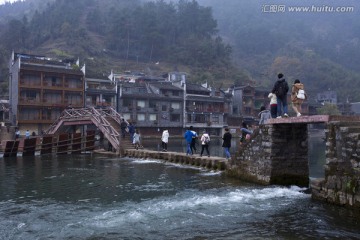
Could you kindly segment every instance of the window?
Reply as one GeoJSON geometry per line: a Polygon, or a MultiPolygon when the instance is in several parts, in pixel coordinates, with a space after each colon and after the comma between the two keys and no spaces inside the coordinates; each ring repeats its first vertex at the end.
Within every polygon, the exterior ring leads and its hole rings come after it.
{"type": "MultiPolygon", "coordinates": [[[[65,82],[65,86],[71,88],[82,88],[82,80],[80,78],[72,77],[67,77],[66,81],[65,82]]],[[[99,87],[98,85],[97,88],[99,87]]]]}
{"type": "Polygon", "coordinates": [[[237,105],[236,107],[235,105],[233,108],[233,114],[239,114],[238,109],[237,105]]]}
{"type": "Polygon", "coordinates": [[[19,111],[20,115],[19,120],[39,120],[40,114],[40,110],[38,109],[28,108],[24,108],[19,111]]]}
{"type": "Polygon", "coordinates": [[[172,91],[172,95],[175,96],[179,96],[179,91],[172,91]]]}
{"type": "Polygon", "coordinates": [[[60,104],[62,103],[62,99],[61,92],[44,92],[43,98],[43,102],[47,103],[56,104],[60,104]]]}
{"type": "Polygon", "coordinates": [[[150,101],[149,103],[149,107],[152,108],[156,108],[156,106],[157,106],[155,101],[150,101]]]}
{"type": "Polygon", "coordinates": [[[167,105],[162,105],[162,111],[167,111],[167,105]]]}
{"type": "Polygon", "coordinates": [[[177,103],[171,103],[171,108],[176,109],[180,109],[180,103],[176,102],[177,103]]]}
{"type": "Polygon", "coordinates": [[[173,122],[180,122],[180,114],[170,114],[170,121],[173,122]]]}
{"type": "Polygon", "coordinates": [[[79,105],[83,104],[82,103],[82,96],[78,94],[74,93],[67,93],[65,99],[66,99],[68,104],[79,105]]]}
{"type": "Polygon", "coordinates": [[[137,121],[145,121],[145,114],[137,114],[137,121]]]}
{"type": "Polygon", "coordinates": [[[129,113],[126,113],[122,114],[123,118],[126,120],[130,120],[131,118],[130,114],[129,113]]]}
{"type": "Polygon", "coordinates": [[[24,75],[22,80],[21,81],[22,84],[33,86],[39,86],[41,83],[41,79],[40,75],[39,75],[28,74],[24,75]]]}
{"type": "Polygon", "coordinates": [[[137,107],[139,107],[144,108],[145,106],[145,101],[141,100],[137,101],[137,107]]]}
{"type": "Polygon", "coordinates": [[[149,120],[152,121],[158,120],[157,119],[157,114],[150,114],[149,116],[149,120]]]}
{"type": "Polygon", "coordinates": [[[197,114],[193,117],[195,117],[194,121],[197,123],[205,123],[205,116],[201,114],[202,115],[198,114],[197,114]]]}
{"type": "Polygon", "coordinates": [[[21,91],[21,97],[25,98],[27,100],[34,100],[39,98],[39,92],[31,90],[23,90],[25,91],[21,91]]]}
{"type": "Polygon", "coordinates": [[[123,106],[127,107],[132,106],[132,100],[130,99],[123,99],[123,106]]]}
{"type": "Polygon", "coordinates": [[[212,115],[211,120],[210,121],[214,123],[219,123],[219,115],[212,115]]]}

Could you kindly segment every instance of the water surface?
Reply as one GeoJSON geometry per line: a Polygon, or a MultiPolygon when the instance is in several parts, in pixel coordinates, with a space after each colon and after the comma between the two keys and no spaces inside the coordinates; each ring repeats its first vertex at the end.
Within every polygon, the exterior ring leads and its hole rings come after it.
{"type": "MultiPolygon", "coordinates": [[[[153,159],[112,158],[92,154],[87,155],[39,156],[27,158],[0,159],[0,239],[158,239],[360,239],[360,217],[351,210],[314,201],[298,187],[266,186],[259,186],[224,177],[221,173],[168,163],[153,159]]],[[[323,176],[323,170],[317,170],[322,160],[310,158],[311,177],[323,176]]],[[[316,157],[319,153],[310,153],[316,157]]]]}

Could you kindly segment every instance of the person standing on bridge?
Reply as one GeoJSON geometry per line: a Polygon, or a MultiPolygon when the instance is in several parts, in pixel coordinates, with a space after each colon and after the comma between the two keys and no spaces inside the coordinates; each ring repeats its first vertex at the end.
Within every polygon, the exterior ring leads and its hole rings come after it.
{"type": "Polygon", "coordinates": [[[120,127],[122,136],[123,140],[125,137],[126,132],[127,124],[124,119],[121,119],[120,127]]]}
{"type": "Polygon", "coordinates": [[[188,130],[185,132],[184,137],[186,141],[187,145],[187,150],[186,155],[192,155],[191,145],[193,137],[194,136],[195,136],[192,130],[193,130],[193,128],[191,125],[188,130]]]}
{"type": "Polygon", "coordinates": [[[299,79],[296,79],[292,87],[291,95],[292,107],[295,112],[297,117],[300,117],[301,115],[301,106],[303,102],[307,97],[304,90],[304,86],[300,81],[299,79]]]}
{"type": "Polygon", "coordinates": [[[231,158],[230,151],[232,135],[231,134],[229,131],[229,128],[225,128],[225,132],[222,138],[223,140],[223,142],[222,147],[224,148],[225,156],[226,154],[226,159],[229,160],[231,158]]]}
{"type": "Polygon", "coordinates": [[[287,94],[289,90],[289,88],[288,84],[285,79],[283,74],[279,72],[278,76],[278,80],[276,81],[272,90],[272,94],[273,92],[277,97],[277,118],[281,118],[282,116],[282,111],[284,117],[288,117],[288,111],[287,98],[287,94]]]}
{"type": "Polygon", "coordinates": [[[270,97],[270,108],[271,118],[277,118],[277,96],[273,93],[270,92],[268,96],[269,99],[270,97]]]}
{"type": "Polygon", "coordinates": [[[165,129],[162,134],[161,141],[162,139],[162,147],[164,152],[167,152],[167,147],[169,136],[169,131],[166,129],[165,129]]]}

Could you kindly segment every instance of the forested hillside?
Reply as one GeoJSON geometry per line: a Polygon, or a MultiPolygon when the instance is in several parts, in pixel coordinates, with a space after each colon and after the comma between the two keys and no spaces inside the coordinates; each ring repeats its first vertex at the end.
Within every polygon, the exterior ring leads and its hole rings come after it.
{"type": "Polygon", "coordinates": [[[317,92],[329,89],[337,91],[341,100],[360,101],[360,71],[359,67],[360,63],[360,2],[355,0],[340,1],[336,0],[293,0],[289,1],[265,0],[254,1],[234,0],[219,1],[215,0],[198,0],[202,5],[211,6],[220,30],[220,34],[226,42],[231,44],[233,51],[233,60],[240,66],[246,68],[251,76],[259,83],[266,86],[272,85],[277,72],[283,72],[291,83],[297,78],[304,82],[313,97],[317,92]],[[291,12],[289,7],[314,7],[316,12],[291,12]],[[326,12],[325,6],[330,10],[339,7],[353,7],[353,11],[347,12],[326,12]],[[270,6],[284,6],[286,11],[269,12],[270,6]]]}
{"type": "Polygon", "coordinates": [[[12,50],[58,57],[80,59],[82,64],[86,63],[86,76],[97,77],[106,77],[112,69],[116,71],[133,70],[143,71],[149,74],[159,74],[174,70],[185,71],[190,74],[191,81],[198,82],[208,81],[214,85],[223,87],[250,82],[270,89],[278,72],[283,72],[290,83],[297,77],[304,83],[312,98],[317,92],[329,89],[336,90],[341,100],[360,101],[360,71],[358,67],[360,63],[360,14],[360,2],[353,0],[344,1],[332,0],[295,0],[287,1],[285,6],[354,6],[354,11],[349,13],[299,12],[285,12],[270,13],[263,10],[270,5],[280,5],[279,1],[271,0],[252,1],[248,0],[182,0],[178,1],[112,0],[27,0],[23,2],[0,5],[0,78],[3,91],[5,91],[8,77],[6,66],[12,50]]]}
{"type": "Polygon", "coordinates": [[[0,39],[2,55],[2,68],[4,69],[9,58],[11,50],[29,52],[35,54],[72,58],[79,58],[87,64],[87,76],[98,77],[107,76],[112,68],[116,71],[133,70],[147,71],[154,74],[161,72],[176,70],[189,72],[193,81],[208,81],[215,84],[233,84],[233,79],[244,81],[249,80],[245,77],[237,77],[242,73],[236,69],[232,69],[230,59],[231,47],[223,42],[217,34],[217,24],[212,15],[211,8],[201,6],[195,1],[181,1],[175,4],[162,1],[142,3],[138,0],[79,0],[75,1],[65,0],[58,0],[54,2],[50,1],[44,11],[36,11],[30,16],[10,20],[1,30],[0,39]]]}

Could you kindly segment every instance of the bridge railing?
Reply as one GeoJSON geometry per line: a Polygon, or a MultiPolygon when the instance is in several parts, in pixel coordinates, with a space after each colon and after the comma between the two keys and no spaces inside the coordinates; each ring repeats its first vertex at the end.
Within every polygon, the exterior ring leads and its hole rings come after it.
{"type": "Polygon", "coordinates": [[[103,109],[98,109],[98,111],[106,116],[108,116],[115,120],[118,124],[121,124],[121,120],[124,119],[124,120],[127,124],[128,126],[129,124],[126,119],[125,120],[121,114],[120,114],[114,109],[110,107],[109,108],[103,109]]]}
{"type": "Polygon", "coordinates": [[[85,108],[67,109],[62,112],[60,116],[49,128],[45,133],[48,134],[54,134],[63,123],[67,121],[74,121],[88,119],[92,121],[99,129],[99,130],[103,132],[106,138],[110,141],[114,148],[118,149],[120,145],[119,137],[120,133],[116,131],[112,125],[105,119],[108,115],[120,124],[122,118],[120,114],[118,114],[115,110],[111,108],[103,109],[96,109],[93,107],[90,108],[85,108]]]}
{"type": "Polygon", "coordinates": [[[94,124],[103,132],[106,137],[112,144],[114,148],[118,149],[120,145],[119,139],[120,135],[120,133],[116,131],[112,125],[107,121],[102,111],[98,111],[97,109],[93,108],[91,108],[91,118],[95,120],[94,124]]]}

